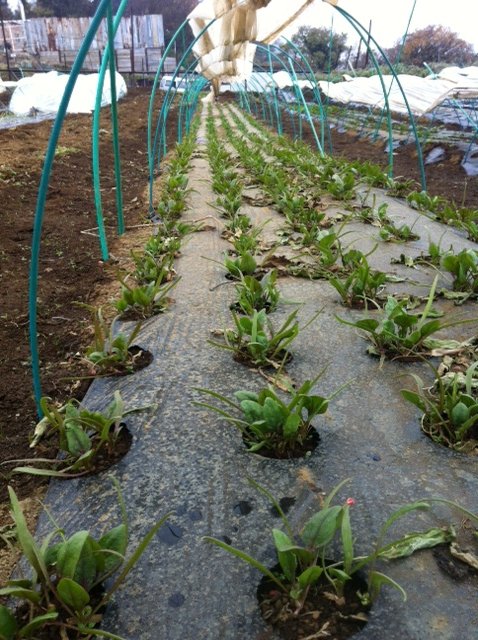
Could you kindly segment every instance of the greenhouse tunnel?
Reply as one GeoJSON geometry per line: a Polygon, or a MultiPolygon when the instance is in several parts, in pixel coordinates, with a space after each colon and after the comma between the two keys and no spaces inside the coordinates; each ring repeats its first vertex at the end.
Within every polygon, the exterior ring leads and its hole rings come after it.
{"type": "MultiPolygon", "coordinates": [[[[452,205],[427,193],[428,135],[421,123],[425,113],[434,127],[442,109],[452,110],[468,127],[459,141],[471,162],[478,128],[473,70],[430,75],[413,85],[388,56],[375,36],[336,0],[329,0],[336,23],[347,22],[368,53],[374,77],[332,82],[330,60],[326,80],[318,80],[309,60],[288,36],[290,26],[315,0],[201,0],[168,42],[153,78],[144,117],[147,140],[137,140],[147,171],[141,224],[133,224],[124,213],[124,186],[129,166],[122,160],[115,37],[130,0],[122,0],[115,14],[110,0],[100,0],[71,72],[48,140],[34,213],[28,299],[31,374],[38,419],[32,446],[56,428],[62,453],[33,471],[20,460],[13,472],[51,476],[33,543],[11,490],[19,541],[27,560],[55,598],[38,623],[74,638],[102,637],[135,640],[238,640],[256,638],[356,638],[360,640],[473,640],[476,636],[478,561],[478,384],[476,299],[478,295],[478,210],[452,205]],[[84,399],[60,407],[44,395],[38,321],[42,303],[39,291],[43,228],[53,169],[71,97],[96,33],[105,20],[109,41],[101,60],[94,111],[91,117],[91,194],[96,217],[97,260],[116,269],[118,298],[99,305],[80,303],[91,312],[93,343],[82,356],[90,383],[84,399]],[[352,119],[360,140],[381,150],[384,170],[366,160],[350,162],[336,154],[335,135],[352,119]],[[106,557],[98,571],[106,580],[104,607],[96,611],[85,586],[95,554],[106,557]],[[396,147],[412,143],[417,172],[413,187],[397,174],[396,147]],[[95,471],[93,442],[101,442],[103,461],[123,431],[129,431],[127,453],[95,471]],[[101,156],[105,139],[111,145],[115,228],[105,205],[105,169],[101,156]],[[44,556],[51,530],[62,542],[49,564],[44,556]],[[57,602],[66,603],[67,619],[55,616],[57,602]],[[166,74],[166,63],[174,51],[177,66],[166,74]],[[112,97],[109,108],[102,107],[105,90],[112,97]],[[108,108],[111,128],[105,133],[104,114],[108,108]]],[[[11,616],[0,603],[0,637],[15,640],[22,631],[5,632],[11,616]]],[[[37,601],[18,580],[0,594],[37,601]]]]}

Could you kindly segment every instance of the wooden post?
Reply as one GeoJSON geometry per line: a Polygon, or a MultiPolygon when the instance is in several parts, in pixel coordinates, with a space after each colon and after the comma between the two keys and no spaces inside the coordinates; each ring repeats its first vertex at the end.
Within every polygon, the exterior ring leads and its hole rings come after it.
{"type": "Polygon", "coordinates": [[[135,69],[135,52],[134,35],[135,37],[134,28],[134,18],[133,9],[131,5],[130,16],[131,24],[130,28],[131,32],[131,73],[134,79],[135,69]]]}
{"type": "Polygon", "coordinates": [[[362,39],[360,39],[356,57],[355,62],[355,69],[359,68],[358,67],[359,60],[361,51],[362,39]]]}
{"type": "Polygon", "coordinates": [[[369,50],[371,37],[372,25],[372,20],[370,20],[369,26],[369,30],[367,42],[367,50],[366,48],[364,67],[362,68],[367,68],[369,60],[369,50]]]}
{"type": "Polygon", "coordinates": [[[0,0],[0,17],[1,27],[3,38],[4,48],[5,54],[9,80],[12,80],[12,74],[10,64],[10,58],[9,49],[7,45],[7,41],[5,32],[5,28],[3,16],[3,10],[2,3],[0,0]]]}

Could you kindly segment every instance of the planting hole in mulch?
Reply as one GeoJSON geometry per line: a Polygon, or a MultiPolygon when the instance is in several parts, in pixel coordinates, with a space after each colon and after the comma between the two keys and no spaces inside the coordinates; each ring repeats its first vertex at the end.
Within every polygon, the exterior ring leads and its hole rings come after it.
{"type": "MultiPolygon", "coordinates": [[[[364,606],[357,595],[357,592],[365,593],[367,589],[366,581],[359,576],[354,575],[351,580],[345,583],[344,596],[339,598],[333,588],[325,577],[312,587],[305,603],[299,614],[295,614],[293,604],[285,593],[279,590],[277,585],[265,575],[260,582],[257,591],[257,598],[263,619],[274,628],[284,640],[304,640],[308,638],[330,638],[334,640],[345,640],[360,631],[368,621],[369,606],[364,606]]],[[[270,570],[276,575],[280,575],[280,568],[278,564],[270,570]]]]}
{"type": "MultiPolygon", "coordinates": [[[[69,620],[69,615],[60,605],[58,608],[59,615],[53,624],[43,626],[36,630],[34,636],[35,640],[57,640],[65,638],[69,640],[79,640],[86,637],[84,633],[74,631],[69,620]]],[[[16,609],[16,617],[20,627],[27,624],[31,618],[32,612],[31,605],[25,603],[16,609]]],[[[90,601],[89,605],[94,609],[101,601],[105,594],[105,590],[101,584],[89,591],[90,601]]],[[[105,604],[97,611],[98,621],[93,628],[99,628],[101,623],[101,619],[106,609],[105,604]]]]}
{"type": "MultiPolygon", "coordinates": [[[[262,366],[261,369],[268,370],[278,369],[277,365],[283,366],[290,363],[293,359],[293,355],[290,351],[282,350],[278,352],[278,354],[274,360],[274,364],[271,360],[271,364],[266,366],[262,366]]],[[[245,348],[244,352],[238,352],[234,353],[233,358],[235,361],[240,363],[250,368],[256,369],[257,365],[253,362],[251,362],[251,358],[246,349],[245,348]]]]}
{"type": "Polygon", "coordinates": [[[151,352],[137,345],[129,347],[128,351],[132,358],[131,364],[125,369],[118,365],[118,368],[107,375],[118,377],[129,375],[145,368],[151,364],[154,358],[151,352]]]}
{"type": "Polygon", "coordinates": [[[474,580],[474,585],[478,580],[478,538],[476,534],[476,529],[470,521],[466,518],[456,532],[456,539],[450,544],[437,546],[433,550],[433,555],[438,566],[442,571],[455,581],[459,582],[467,580],[474,580]]]}
{"type": "Polygon", "coordinates": [[[455,452],[460,454],[464,454],[472,456],[478,456],[478,424],[472,425],[463,436],[459,442],[447,437],[450,432],[436,425],[431,423],[427,415],[423,415],[420,422],[421,430],[434,444],[450,449],[455,452]]]}
{"type": "Polygon", "coordinates": [[[134,345],[129,348],[129,353],[133,356],[134,362],[134,366],[133,368],[134,372],[138,371],[150,365],[153,361],[153,354],[149,351],[137,345],[134,345]]]}
{"type": "Polygon", "coordinates": [[[118,434],[112,451],[103,448],[94,459],[92,470],[87,475],[94,475],[106,470],[113,466],[123,458],[128,452],[132,446],[133,438],[132,433],[124,423],[121,423],[121,428],[118,434]]]}
{"type": "MultiPolygon", "coordinates": [[[[132,446],[133,438],[132,434],[125,423],[120,423],[120,428],[116,436],[113,447],[109,450],[107,447],[103,447],[91,461],[91,467],[80,469],[76,472],[65,472],[64,479],[60,476],[55,476],[60,479],[67,480],[75,476],[86,476],[95,475],[112,467],[126,455],[132,446]]],[[[39,459],[52,459],[52,464],[45,467],[41,462],[36,463],[35,457],[29,461],[29,466],[39,468],[52,469],[56,471],[61,471],[72,463],[67,461],[61,453],[55,464],[55,460],[52,456],[56,450],[56,443],[49,443],[48,436],[43,442],[36,447],[39,459]]],[[[113,431],[115,425],[112,425],[110,431],[113,431]]]]}
{"type": "MultiPolygon", "coordinates": [[[[285,442],[283,438],[277,438],[277,447],[264,447],[254,453],[265,458],[276,459],[294,459],[306,457],[312,453],[317,447],[320,441],[320,436],[316,429],[311,427],[307,436],[303,442],[296,442],[285,447],[285,442]]],[[[248,448],[257,442],[257,440],[252,440],[246,430],[242,437],[244,443],[248,448]]]]}

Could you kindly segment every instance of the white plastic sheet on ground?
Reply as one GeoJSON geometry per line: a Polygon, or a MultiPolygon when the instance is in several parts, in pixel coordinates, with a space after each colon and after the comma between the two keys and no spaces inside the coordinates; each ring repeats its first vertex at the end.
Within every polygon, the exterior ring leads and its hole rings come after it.
{"type": "MultiPolygon", "coordinates": [[[[448,98],[463,99],[478,98],[478,66],[465,68],[451,67],[446,68],[436,76],[429,76],[425,78],[403,74],[398,75],[401,84],[413,114],[422,115],[431,111],[448,98]]],[[[332,99],[342,103],[358,103],[381,109],[385,104],[384,93],[379,76],[377,75],[368,78],[360,77],[337,83],[319,82],[322,91],[332,99]]],[[[391,111],[406,113],[406,105],[397,83],[391,75],[383,76],[385,93],[390,91],[388,99],[391,111]]]]}
{"type": "MultiPolygon", "coordinates": [[[[46,73],[34,74],[33,76],[24,78],[19,81],[10,101],[9,109],[16,115],[27,115],[34,111],[50,113],[57,113],[69,76],[55,71],[46,73]]],[[[78,75],[78,77],[68,107],[68,113],[89,113],[94,110],[99,74],[78,75]]],[[[102,97],[101,106],[111,104],[110,76],[106,73],[102,97]]],[[[127,94],[126,83],[120,74],[116,72],[116,88],[118,100],[127,94]]]]}
{"type": "Polygon", "coordinates": [[[216,20],[194,46],[194,52],[199,61],[199,70],[207,78],[217,84],[221,78],[229,77],[231,81],[240,81],[246,79],[251,75],[256,47],[252,42],[257,41],[267,44],[274,41],[281,33],[313,0],[295,0],[295,2],[287,2],[283,0],[203,0],[189,15],[189,23],[195,37],[215,18],[216,20]]]}
{"type": "Polygon", "coordinates": [[[312,83],[306,80],[301,80],[295,81],[284,69],[273,74],[265,72],[252,72],[247,79],[231,82],[231,90],[234,91],[248,88],[247,89],[254,92],[261,93],[267,92],[274,88],[283,89],[297,85],[302,89],[307,88],[313,88],[312,83]]]}

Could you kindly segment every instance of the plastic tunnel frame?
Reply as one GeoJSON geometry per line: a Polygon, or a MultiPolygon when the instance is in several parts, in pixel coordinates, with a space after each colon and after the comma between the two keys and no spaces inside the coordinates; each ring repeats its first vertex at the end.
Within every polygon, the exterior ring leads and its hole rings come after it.
{"type": "Polygon", "coordinates": [[[394,68],[389,59],[372,34],[355,18],[349,13],[330,0],[325,0],[349,22],[364,43],[371,58],[380,80],[384,96],[385,106],[387,114],[387,124],[389,139],[388,143],[389,147],[389,175],[393,177],[393,137],[390,108],[388,96],[381,71],[375,54],[369,43],[372,42],[384,60],[390,71],[401,93],[409,116],[410,122],[414,135],[418,159],[422,190],[426,192],[426,181],[422,149],[419,139],[414,117],[412,112],[405,92],[394,68]]]}
{"type": "Polygon", "coordinates": [[[180,69],[198,40],[205,34],[212,24],[216,23],[217,17],[208,23],[186,49],[177,65],[172,77],[171,83],[166,92],[156,126],[154,137],[152,135],[152,127],[154,103],[160,75],[163,69],[166,58],[174,43],[188,23],[186,19],[175,33],[166,48],[160,61],[156,75],[153,83],[148,114],[148,125],[147,142],[149,174],[149,203],[150,215],[154,215],[153,202],[153,184],[155,172],[156,157],[159,166],[161,157],[159,146],[161,124],[165,125],[169,108],[168,103],[172,87],[178,75],[180,69]]]}
{"type": "Polygon", "coordinates": [[[114,155],[116,187],[117,222],[119,235],[124,234],[124,223],[121,178],[121,168],[119,146],[119,138],[117,114],[115,76],[115,56],[109,53],[114,50],[114,37],[119,27],[120,21],[128,4],[129,0],[122,0],[113,22],[111,4],[107,10],[108,40],[101,63],[93,117],[92,136],[92,167],[95,203],[101,251],[103,260],[109,260],[103,213],[100,180],[99,146],[100,128],[100,116],[102,95],[107,67],[110,69],[112,97],[112,120],[114,155]]]}

